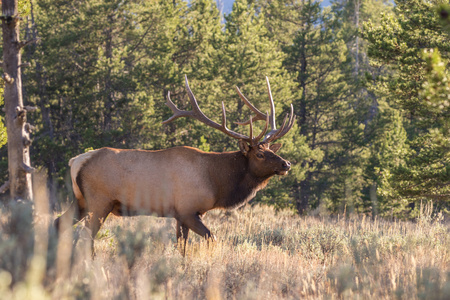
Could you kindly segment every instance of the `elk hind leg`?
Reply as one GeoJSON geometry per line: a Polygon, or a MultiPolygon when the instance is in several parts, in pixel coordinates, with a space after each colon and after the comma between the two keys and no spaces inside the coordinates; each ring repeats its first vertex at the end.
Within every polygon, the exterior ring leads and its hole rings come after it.
{"type": "Polygon", "coordinates": [[[69,209],[54,221],[54,226],[56,229],[57,233],[66,231],[69,228],[86,216],[86,210],[82,207],[80,207],[77,200],[76,200],[70,205],[69,209]]]}
{"type": "Polygon", "coordinates": [[[113,205],[112,204],[105,207],[96,209],[88,212],[86,218],[86,222],[85,226],[90,230],[91,242],[92,253],[94,254],[94,240],[98,232],[109,214],[113,209],[113,205]]]}
{"type": "Polygon", "coordinates": [[[187,243],[189,231],[189,228],[183,224],[183,223],[178,220],[177,221],[177,229],[176,233],[177,239],[177,243],[178,245],[181,241],[182,238],[183,240],[183,242],[182,255],[185,256],[186,252],[187,243]]]}

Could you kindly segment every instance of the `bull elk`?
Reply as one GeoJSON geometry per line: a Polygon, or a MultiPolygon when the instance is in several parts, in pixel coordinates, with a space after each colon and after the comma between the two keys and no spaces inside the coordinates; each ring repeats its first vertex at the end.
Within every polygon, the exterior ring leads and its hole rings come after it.
{"type": "Polygon", "coordinates": [[[173,111],[173,115],[162,124],[166,124],[180,117],[191,117],[238,140],[240,151],[219,153],[202,151],[198,149],[184,146],[154,151],[105,148],[90,151],[72,158],[69,163],[74,194],[76,199],[67,212],[54,221],[57,229],[62,232],[61,224],[72,224],[84,218],[93,238],[95,237],[103,222],[110,213],[119,216],[142,214],[146,215],[155,214],[162,217],[173,217],[177,220],[176,231],[177,239],[183,238],[185,250],[189,229],[207,239],[214,238],[200,218],[208,211],[217,208],[229,208],[236,207],[252,199],[258,191],[264,188],[273,175],[285,175],[290,169],[290,163],[276,154],[282,144],[270,144],[287,134],[295,122],[292,104],[290,114],[286,115],[281,127],[277,130],[275,122],[275,109],[268,79],[266,78],[271,109],[271,114],[264,114],[248,101],[237,87],[239,96],[255,115],[238,125],[249,125],[249,136],[228,129],[226,125],[226,112],[222,101],[222,124],[218,124],[207,117],[200,109],[186,77],[185,82],[187,92],[193,111],[180,110],[171,100],[169,92],[166,104],[173,111]],[[253,121],[265,120],[264,130],[257,136],[253,137],[253,121]],[[269,123],[272,129],[266,134],[269,123]],[[69,219],[75,214],[74,220],[69,219]]]}

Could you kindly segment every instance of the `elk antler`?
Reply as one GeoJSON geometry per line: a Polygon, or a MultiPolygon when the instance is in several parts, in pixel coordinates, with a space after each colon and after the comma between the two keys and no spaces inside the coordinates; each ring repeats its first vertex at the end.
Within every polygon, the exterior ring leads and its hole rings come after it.
{"type": "Polygon", "coordinates": [[[275,140],[280,138],[289,132],[295,122],[296,117],[294,114],[293,106],[291,103],[290,107],[291,109],[290,114],[287,114],[283,121],[282,125],[277,131],[275,120],[275,108],[268,77],[266,75],[266,81],[267,85],[271,109],[271,114],[269,115],[263,113],[259,110],[243,95],[238,87],[236,87],[238,93],[240,97],[244,102],[256,115],[248,121],[244,122],[235,122],[239,125],[247,125],[253,121],[262,120],[268,119],[271,126],[271,130],[264,138],[263,142],[269,143],[275,140]],[[286,123],[287,119],[288,120],[287,125],[286,123]],[[289,121],[288,119],[289,115],[289,121]]]}
{"type": "Polygon", "coordinates": [[[168,94],[166,104],[172,110],[174,114],[168,119],[161,123],[166,124],[178,118],[183,117],[191,117],[196,119],[211,127],[221,131],[226,134],[236,139],[240,139],[246,141],[251,145],[256,145],[259,141],[264,135],[268,127],[269,117],[268,115],[263,118],[266,122],[265,128],[262,133],[255,138],[253,138],[253,132],[252,117],[249,121],[250,127],[250,136],[246,136],[237,132],[231,130],[227,128],[226,123],[226,113],[223,101],[222,104],[222,123],[221,125],[215,122],[210,119],[202,112],[194,95],[190,88],[188,82],[186,74],[185,77],[185,84],[193,111],[186,111],[178,109],[176,105],[171,101],[170,96],[170,91],[168,94]]]}

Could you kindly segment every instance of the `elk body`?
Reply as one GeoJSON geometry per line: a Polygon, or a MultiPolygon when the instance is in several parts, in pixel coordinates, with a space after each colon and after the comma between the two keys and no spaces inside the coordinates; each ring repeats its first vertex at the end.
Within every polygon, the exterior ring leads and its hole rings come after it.
{"type": "Polygon", "coordinates": [[[242,99],[256,115],[246,122],[238,124],[250,126],[250,135],[246,136],[230,130],[226,126],[226,113],[222,102],[222,125],[216,123],[205,116],[199,107],[186,79],[186,87],[193,111],[179,110],[167,95],[167,104],[175,114],[163,123],[168,123],[180,117],[192,117],[239,140],[239,151],[218,153],[206,152],[186,146],[154,151],[105,148],[90,151],[70,159],[71,174],[73,189],[76,199],[68,211],[54,222],[59,231],[65,230],[61,225],[71,226],[73,222],[69,218],[75,215],[74,222],[86,217],[86,226],[91,230],[91,234],[94,238],[109,213],[119,216],[127,216],[140,214],[155,215],[163,217],[174,217],[177,221],[177,239],[183,238],[185,247],[190,229],[205,238],[213,237],[210,231],[200,219],[207,211],[217,208],[230,208],[238,206],[252,199],[258,191],[264,188],[273,175],[285,175],[290,169],[290,163],[276,154],[282,144],[269,144],[286,134],[291,128],[295,120],[292,107],[290,116],[285,118],[282,127],[276,130],[275,121],[274,106],[269,83],[267,79],[272,114],[263,114],[257,109],[237,90],[242,99]],[[261,134],[254,138],[252,124],[258,120],[266,120],[265,128],[261,134]],[[273,129],[265,136],[269,122],[273,129]]]}

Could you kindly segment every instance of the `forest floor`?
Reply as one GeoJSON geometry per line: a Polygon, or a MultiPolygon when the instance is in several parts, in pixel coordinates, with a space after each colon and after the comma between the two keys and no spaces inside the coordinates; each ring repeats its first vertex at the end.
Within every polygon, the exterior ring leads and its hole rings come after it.
{"type": "MultiPolygon", "coordinates": [[[[61,235],[59,241],[48,237],[45,216],[34,214],[33,229],[19,236],[12,234],[10,220],[4,212],[0,218],[0,293],[3,299],[315,299],[450,299],[450,225],[442,221],[440,216],[423,215],[414,222],[374,220],[364,216],[336,217],[300,217],[289,211],[275,211],[272,207],[254,206],[231,212],[213,211],[204,216],[205,223],[217,237],[217,241],[209,244],[191,232],[185,258],[181,255],[175,236],[175,223],[173,219],[150,217],[108,217],[95,242],[95,255],[92,259],[89,240],[85,236],[82,225],[75,228],[76,244],[70,232],[61,235]]],[[[54,217],[47,216],[48,222],[54,217]]]]}

